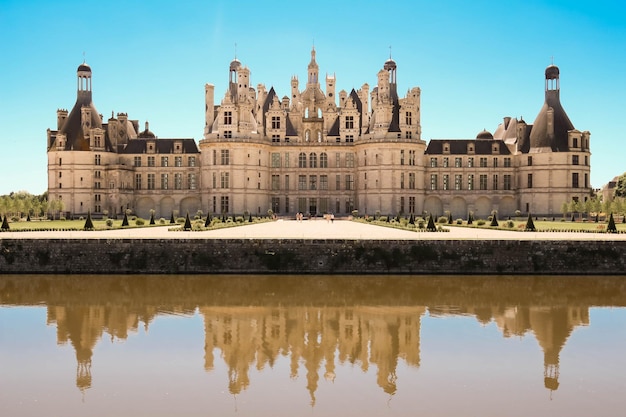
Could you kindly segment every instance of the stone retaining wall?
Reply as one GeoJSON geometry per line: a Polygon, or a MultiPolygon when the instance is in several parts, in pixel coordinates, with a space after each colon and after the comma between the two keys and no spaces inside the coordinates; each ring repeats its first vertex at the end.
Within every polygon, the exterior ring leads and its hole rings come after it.
{"type": "Polygon", "coordinates": [[[451,241],[304,239],[32,239],[1,239],[0,244],[0,273],[126,274],[131,273],[221,273],[244,274],[274,273],[297,274],[535,274],[571,275],[626,274],[626,241],[555,241],[467,240],[451,241]]]}

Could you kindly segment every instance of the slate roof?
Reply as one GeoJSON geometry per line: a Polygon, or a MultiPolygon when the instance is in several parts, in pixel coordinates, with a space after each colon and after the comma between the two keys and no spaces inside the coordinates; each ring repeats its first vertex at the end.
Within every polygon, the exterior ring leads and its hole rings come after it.
{"type": "Polygon", "coordinates": [[[474,144],[474,155],[493,155],[492,150],[492,146],[495,142],[499,147],[498,155],[511,155],[511,152],[504,142],[500,140],[487,140],[465,139],[452,139],[448,140],[444,139],[432,139],[429,143],[424,154],[437,155],[444,155],[443,148],[445,143],[449,145],[450,155],[468,155],[468,144],[474,144]]]}
{"type": "Polygon", "coordinates": [[[188,154],[199,153],[199,150],[194,139],[149,139],[140,138],[129,140],[128,144],[121,150],[118,152],[124,154],[142,154],[147,152],[147,143],[152,141],[156,146],[155,153],[160,154],[173,154],[175,142],[182,142],[182,153],[188,154]]]}

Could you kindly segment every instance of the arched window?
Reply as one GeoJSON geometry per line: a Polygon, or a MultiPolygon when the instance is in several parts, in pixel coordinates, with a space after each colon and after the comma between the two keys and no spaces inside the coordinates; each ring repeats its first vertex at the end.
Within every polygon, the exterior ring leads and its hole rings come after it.
{"type": "Polygon", "coordinates": [[[306,168],[306,155],[304,152],[300,152],[302,153],[299,153],[299,162],[298,164],[299,168],[306,168]]]}
{"type": "Polygon", "coordinates": [[[323,152],[320,155],[320,168],[328,168],[328,157],[327,153],[323,152]]]}
{"type": "Polygon", "coordinates": [[[315,153],[310,153],[309,158],[309,167],[312,168],[317,168],[317,154],[315,153]]]}

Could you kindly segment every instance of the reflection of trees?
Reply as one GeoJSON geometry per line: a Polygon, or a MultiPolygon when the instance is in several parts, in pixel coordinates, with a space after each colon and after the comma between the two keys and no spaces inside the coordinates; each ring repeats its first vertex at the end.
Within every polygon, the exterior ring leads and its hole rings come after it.
{"type": "Polygon", "coordinates": [[[420,319],[427,309],[432,316],[458,314],[474,316],[481,323],[495,322],[505,337],[534,334],[544,352],[544,384],[551,390],[558,389],[559,355],[574,327],[588,324],[588,306],[626,306],[626,285],[622,277],[406,277],[252,276],[22,276],[0,276],[0,304],[28,305],[44,303],[48,304],[48,324],[56,324],[58,343],[71,343],[77,354],[77,385],[81,390],[91,387],[91,363],[93,350],[105,331],[112,338],[124,339],[137,330],[141,321],[146,327],[158,315],[164,313],[193,314],[198,307],[205,320],[205,369],[213,370],[216,350],[228,368],[229,391],[235,395],[248,387],[250,369],[272,367],[280,356],[290,356],[290,376],[294,378],[304,371],[313,405],[321,374],[328,380],[334,380],[336,364],[351,363],[366,371],[375,365],[377,384],[389,395],[396,393],[396,370],[400,359],[410,366],[420,367],[420,319]]]}

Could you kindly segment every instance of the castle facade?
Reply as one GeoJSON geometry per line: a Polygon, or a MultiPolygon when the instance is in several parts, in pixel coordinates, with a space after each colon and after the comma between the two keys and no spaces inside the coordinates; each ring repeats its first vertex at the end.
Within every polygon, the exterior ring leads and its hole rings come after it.
{"type": "Polygon", "coordinates": [[[473,139],[433,139],[426,143],[421,137],[421,88],[413,87],[401,98],[397,90],[397,64],[391,58],[385,62],[372,89],[366,82],[360,89],[336,93],[337,77],[326,74],[323,91],[314,48],[307,69],[306,83],[301,89],[298,77],[292,77],[290,96],[279,97],[276,91],[261,84],[251,87],[251,71],[236,58],[230,63],[228,89],[219,104],[215,104],[214,85],[205,84],[206,105],[204,135],[198,143],[192,138],[158,138],[146,125],[142,132],[138,121],[121,112],[104,121],[92,102],[92,69],[84,62],[77,70],[77,100],[72,110],[57,110],[57,130],[48,129],[48,198],[61,200],[67,216],[107,214],[111,216],[130,210],[145,219],[153,209],[157,217],[169,217],[173,212],[194,214],[199,210],[215,214],[266,214],[270,209],[279,216],[292,216],[296,213],[348,215],[357,209],[360,214],[407,215],[428,213],[466,218],[469,212],[484,219],[495,209],[500,217],[512,215],[517,211],[548,216],[559,215],[563,203],[590,197],[590,132],[575,129],[560,103],[559,68],[551,64],[545,71],[545,101],[533,124],[506,116],[493,133],[482,131],[473,139]]]}

